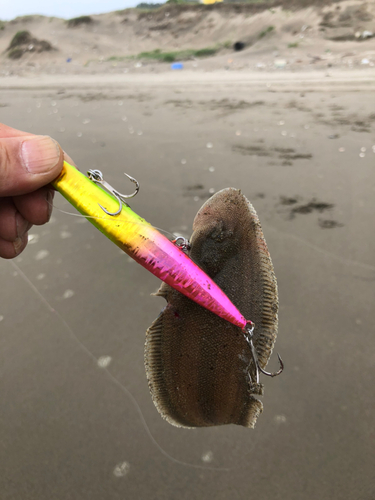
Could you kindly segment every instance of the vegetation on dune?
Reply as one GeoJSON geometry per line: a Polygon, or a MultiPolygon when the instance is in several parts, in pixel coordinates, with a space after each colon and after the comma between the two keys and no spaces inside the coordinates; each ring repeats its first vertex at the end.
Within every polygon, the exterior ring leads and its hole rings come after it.
{"type": "Polygon", "coordinates": [[[12,48],[18,47],[25,44],[31,43],[32,39],[32,36],[30,32],[25,30],[23,30],[17,32],[12,39],[9,46],[7,50],[14,49],[12,48]]]}
{"type": "Polygon", "coordinates": [[[188,2],[184,0],[167,0],[166,3],[167,4],[172,4],[176,5],[176,4],[178,5],[190,3],[192,2],[188,2]]]}
{"type": "Polygon", "coordinates": [[[24,53],[29,52],[35,52],[42,53],[40,52],[55,50],[49,42],[44,40],[39,40],[33,37],[29,31],[24,30],[22,31],[18,31],[11,40],[10,44],[6,50],[8,58],[13,59],[17,59],[21,58],[24,53]]]}
{"type": "Polygon", "coordinates": [[[89,24],[93,23],[93,19],[89,16],[82,16],[74,18],[68,20],[67,23],[68,27],[71,28],[79,26],[83,24],[89,24]]]}
{"type": "Polygon", "coordinates": [[[13,59],[20,59],[24,53],[24,50],[20,48],[13,48],[15,49],[11,49],[8,53],[8,58],[13,59]]]}
{"type": "Polygon", "coordinates": [[[160,7],[165,4],[159,3],[153,3],[141,2],[143,3],[139,3],[136,7],[137,9],[148,10],[156,9],[160,7]]]}
{"type": "Polygon", "coordinates": [[[217,52],[217,49],[211,48],[212,49],[206,48],[208,49],[202,49],[198,51],[189,49],[178,51],[163,52],[159,49],[155,49],[154,51],[146,52],[139,53],[136,57],[139,59],[146,59],[155,60],[163,62],[173,62],[177,60],[185,60],[194,57],[201,57],[213,55],[217,52]]]}
{"type": "Polygon", "coordinates": [[[171,63],[177,61],[182,61],[197,58],[202,58],[212,56],[224,48],[231,48],[232,44],[230,40],[212,47],[208,47],[199,49],[187,49],[176,51],[163,51],[160,49],[156,49],[152,51],[146,51],[133,56],[112,56],[106,59],[107,62],[119,62],[131,59],[143,59],[171,63]]]}
{"type": "Polygon", "coordinates": [[[11,24],[30,23],[34,21],[34,20],[41,19],[45,16],[42,15],[32,14],[30,15],[26,15],[18,16],[14,19],[8,22],[12,23],[11,24]]]}
{"type": "Polygon", "coordinates": [[[224,3],[239,4],[244,4],[242,3],[249,4],[262,4],[268,6],[268,4],[273,4],[276,2],[273,0],[245,0],[241,1],[237,0],[223,0],[226,2],[224,3]]]}
{"type": "MultiPolygon", "coordinates": [[[[242,13],[248,16],[267,10],[275,14],[275,8],[280,7],[291,12],[308,7],[317,6],[325,6],[341,2],[343,0],[241,0],[226,0],[210,4],[205,4],[201,3],[197,0],[169,0],[162,4],[155,4],[144,2],[138,5],[136,9],[139,11],[139,18],[141,19],[147,16],[152,16],[160,19],[166,10],[172,18],[185,11],[206,12],[216,11],[224,13],[234,13],[238,14],[242,13]]],[[[125,14],[129,9],[116,12],[119,14],[125,14]]]]}
{"type": "MultiPolygon", "coordinates": [[[[119,62],[123,61],[127,59],[129,59],[129,57],[125,56],[110,56],[104,61],[109,62],[119,62]]],[[[97,60],[95,60],[95,59],[91,59],[86,62],[85,66],[90,65],[88,64],[92,62],[97,60]]]]}
{"type": "Polygon", "coordinates": [[[143,52],[134,57],[138,59],[146,59],[158,61],[171,63],[171,62],[187,60],[194,58],[202,58],[212,56],[224,48],[230,48],[232,42],[228,41],[224,43],[213,47],[208,47],[200,49],[188,49],[176,51],[172,51],[164,52],[159,49],[155,49],[154,51],[147,52],[143,52]]]}
{"type": "Polygon", "coordinates": [[[276,0],[262,0],[260,3],[251,1],[252,2],[218,2],[211,4],[205,4],[188,0],[170,0],[163,4],[157,8],[149,9],[139,9],[139,20],[150,15],[159,18],[163,16],[166,11],[172,18],[177,16],[184,12],[210,12],[216,10],[220,12],[253,13],[268,9],[269,5],[273,6],[276,0]],[[268,1],[272,2],[269,4],[268,1]]]}
{"type": "Polygon", "coordinates": [[[274,26],[270,26],[268,27],[259,34],[259,38],[263,38],[264,37],[275,29],[274,26]]]}

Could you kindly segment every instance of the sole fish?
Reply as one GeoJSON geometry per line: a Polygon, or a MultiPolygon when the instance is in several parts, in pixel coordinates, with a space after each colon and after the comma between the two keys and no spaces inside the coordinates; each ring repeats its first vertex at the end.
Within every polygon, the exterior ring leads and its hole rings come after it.
{"type": "MultiPolygon", "coordinates": [[[[249,346],[240,328],[218,317],[163,283],[156,295],[164,297],[168,303],[147,331],[145,349],[145,368],[153,401],[160,414],[172,425],[189,428],[231,424],[236,424],[252,428],[263,408],[262,403],[255,396],[263,393],[262,385],[252,383],[251,374],[254,368],[249,346]]],[[[257,352],[260,367],[265,368],[276,340],[278,323],[278,297],[276,277],[258,217],[252,205],[240,191],[233,188],[227,188],[217,193],[204,204],[194,219],[189,257],[204,270],[224,292],[244,316],[255,323],[253,342],[257,352]]]]}

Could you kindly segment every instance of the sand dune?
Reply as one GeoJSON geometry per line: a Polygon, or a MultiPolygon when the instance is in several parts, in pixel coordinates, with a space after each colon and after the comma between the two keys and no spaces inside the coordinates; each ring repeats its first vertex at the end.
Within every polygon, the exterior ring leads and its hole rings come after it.
{"type": "Polygon", "coordinates": [[[217,51],[213,57],[201,58],[182,54],[175,57],[186,59],[185,68],[199,68],[207,70],[224,69],[253,69],[257,71],[336,67],[348,68],[372,66],[375,62],[375,38],[369,35],[375,32],[375,4],[354,0],[332,3],[318,2],[308,7],[298,6],[298,2],[291,3],[293,8],[280,5],[262,4],[248,5],[234,4],[166,6],[150,11],[132,9],[87,17],[83,22],[70,23],[62,19],[39,16],[25,16],[3,24],[0,33],[0,74],[5,75],[13,74],[22,75],[45,73],[116,73],[137,71],[156,72],[169,70],[169,62],[161,63],[149,57],[135,59],[140,53],[158,50],[164,52],[213,48],[217,51]],[[37,40],[48,42],[55,50],[38,52],[34,43],[27,43],[21,59],[9,60],[9,46],[15,33],[26,30],[37,40]],[[242,52],[234,52],[232,46],[237,40],[246,44],[242,52]]]}

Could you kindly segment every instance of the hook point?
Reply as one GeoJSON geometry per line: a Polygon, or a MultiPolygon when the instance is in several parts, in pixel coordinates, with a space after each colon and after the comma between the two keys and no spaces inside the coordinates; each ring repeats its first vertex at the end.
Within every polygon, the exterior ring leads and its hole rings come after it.
{"type": "Polygon", "coordinates": [[[278,358],[280,366],[279,370],[276,372],[268,372],[263,369],[260,366],[258,362],[258,367],[261,372],[265,375],[272,377],[275,377],[279,375],[283,372],[284,368],[284,363],[279,353],[277,353],[278,358]]]}
{"type": "Polygon", "coordinates": [[[140,186],[139,182],[134,178],[128,174],[126,173],[123,174],[132,182],[136,185],[135,192],[130,195],[124,195],[119,193],[122,198],[131,198],[133,197],[139,192],[140,186]]]}

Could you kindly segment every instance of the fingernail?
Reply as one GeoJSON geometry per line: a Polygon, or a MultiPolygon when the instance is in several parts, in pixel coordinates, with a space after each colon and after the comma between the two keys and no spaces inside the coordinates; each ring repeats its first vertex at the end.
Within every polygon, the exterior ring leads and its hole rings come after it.
{"type": "Polygon", "coordinates": [[[17,236],[18,238],[22,238],[25,233],[29,228],[29,224],[27,220],[23,218],[21,214],[17,212],[16,217],[16,226],[17,236]]]}
{"type": "Polygon", "coordinates": [[[48,190],[46,194],[47,206],[47,213],[48,221],[50,218],[52,213],[53,203],[54,194],[54,190],[50,189],[51,190],[48,190]]]}
{"type": "Polygon", "coordinates": [[[30,139],[24,141],[21,148],[21,155],[24,166],[29,173],[39,174],[46,173],[52,169],[58,162],[60,157],[60,149],[56,141],[48,136],[37,136],[37,137],[30,139]]]}
{"type": "Polygon", "coordinates": [[[17,255],[22,251],[24,243],[24,237],[18,237],[13,243],[14,248],[15,252],[16,256],[17,255]]]}

